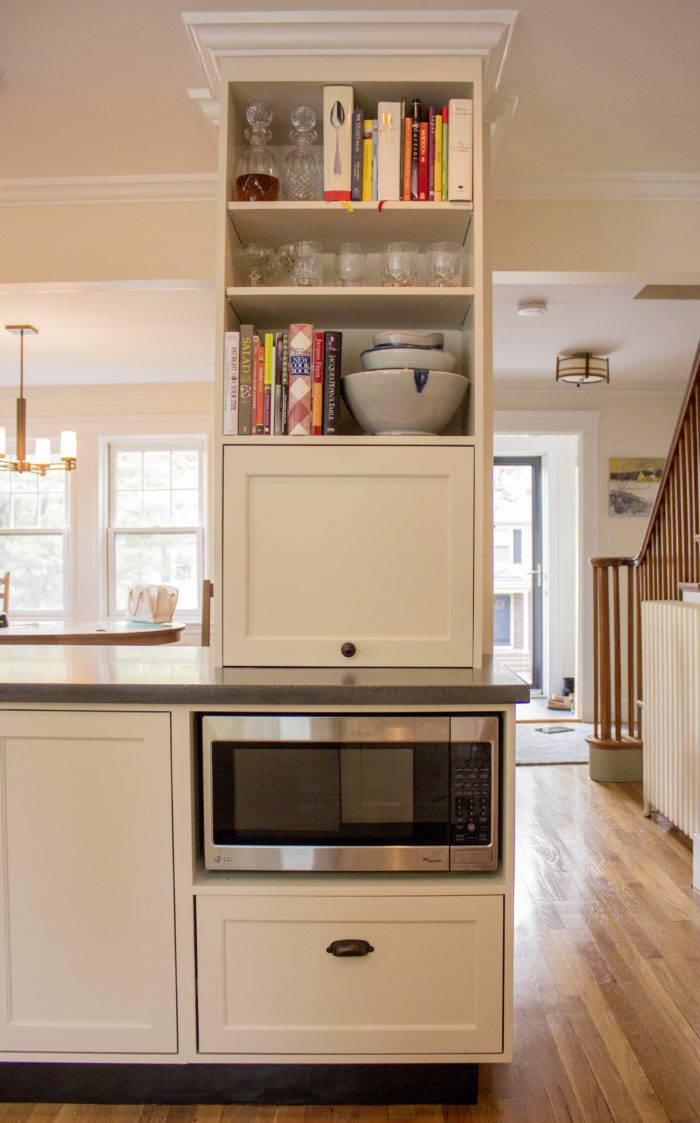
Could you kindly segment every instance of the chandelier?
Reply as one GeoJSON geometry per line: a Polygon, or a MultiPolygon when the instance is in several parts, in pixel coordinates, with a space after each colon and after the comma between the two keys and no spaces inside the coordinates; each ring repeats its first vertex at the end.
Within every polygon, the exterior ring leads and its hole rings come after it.
{"type": "Polygon", "coordinates": [[[38,334],[38,329],[28,324],[22,325],[5,325],[6,330],[20,335],[20,394],[16,403],[16,460],[8,459],[6,455],[6,436],[4,427],[0,427],[0,470],[37,473],[43,476],[50,470],[70,470],[76,468],[77,448],[77,438],[75,431],[62,431],[60,443],[60,461],[51,460],[51,442],[49,438],[37,438],[35,444],[35,452],[33,457],[29,458],[26,452],[26,401],[23,395],[23,350],[25,333],[38,334]]]}

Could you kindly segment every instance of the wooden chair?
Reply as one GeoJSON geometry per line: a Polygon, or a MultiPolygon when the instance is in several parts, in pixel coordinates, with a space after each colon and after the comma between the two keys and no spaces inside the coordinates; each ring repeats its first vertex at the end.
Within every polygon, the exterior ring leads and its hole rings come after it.
{"type": "Polygon", "coordinates": [[[0,611],[7,613],[9,610],[10,573],[9,571],[0,577],[0,611]]]}
{"type": "Polygon", "coordinates": [[[210,646],[211,628],[211,602],[213,595],[214,586],[212,581],[208,579],[204,579],[202,589],[201,637],[201,646],[210,646]]]}

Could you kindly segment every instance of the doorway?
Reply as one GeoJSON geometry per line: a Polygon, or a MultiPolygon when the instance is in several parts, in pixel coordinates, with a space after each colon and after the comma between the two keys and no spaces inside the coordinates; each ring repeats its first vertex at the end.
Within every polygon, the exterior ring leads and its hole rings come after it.
{"type": "MultiPolygon", "coordinates": [[[[517,720],[562,718],[547,706],[548,697],[565,692],[564,678],[574,677],[575,708],[571,715],[583,716],[591,681],[589,673],[592,613],[590,609],[591,577],[586,557],[596,552],[594,535],[597,513],[597,454],[594,437],[587,424],[579,424],[580,414],[531,414],[519,412],[497,413],[494,440],[494,459],[510,462],[538,460],[540,467],[539,492],[541,532],[540,537],[541,556],[528,569],[535,570],[535,586],[541,601],[537,615],[541,623],[539,660],[541,668],[539,686],[531,689],[531,701],[517,706],[517,720]],[[522,430],[528,422],[533,423],[529,433],[522,430]],[[583,487],[585,461],[587,485],[583,487]]],[[[597,426],[597,414],[589,424],[597,426]]]]}
{"type": "Polygon", "coordinates": [[[495,656],[529,684],[533,693],[541,695],[543,683],[542,665],[543,609],[542,456],[495,456],[493,476],[494,522],[493,570],[494,576],[493,621],[495,656]]]}

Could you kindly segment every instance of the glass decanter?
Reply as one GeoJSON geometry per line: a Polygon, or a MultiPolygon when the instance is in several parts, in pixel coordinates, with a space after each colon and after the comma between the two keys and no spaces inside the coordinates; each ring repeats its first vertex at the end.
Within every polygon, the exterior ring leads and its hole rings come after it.
{"type": "Polygon", "coordinates": [[[292,130],[289,136],[295,146],[286,156],[283,164],[281,178],[282,198],[286,200],[317,200],[323,198],[323,179],[321,167],[318,157],[311,147],[317,136],[315,129],[316,115],[312,109],[306,106],[299,106],[291,113],[292,130]]]}
{"type": "Polygon", "coordinates": [[[238,201],[277,201],[279,192],[279,179],[274,155],[267,146],[271,136],[270,125],[273,115],[272,110],[264,102],[250,104],[246,112],[246,118],[250,127],[244,131],[248,146],[243,152],[236,167],[235,196],[238,201]]]}

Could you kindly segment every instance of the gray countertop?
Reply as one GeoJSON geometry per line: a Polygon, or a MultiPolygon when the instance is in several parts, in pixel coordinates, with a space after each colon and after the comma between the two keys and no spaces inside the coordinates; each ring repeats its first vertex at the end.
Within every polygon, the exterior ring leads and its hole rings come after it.
{"type": "Polygon", "coordinates": [[[479,669],[449,668],[216,668],[212,649],[195,647],[44,646],[26,645],[0,649],[0,703],[62,703],[194,705],[405,705],[498,704],[528,701],[529,688],[520,678],[493,659],[479,669]]]}

